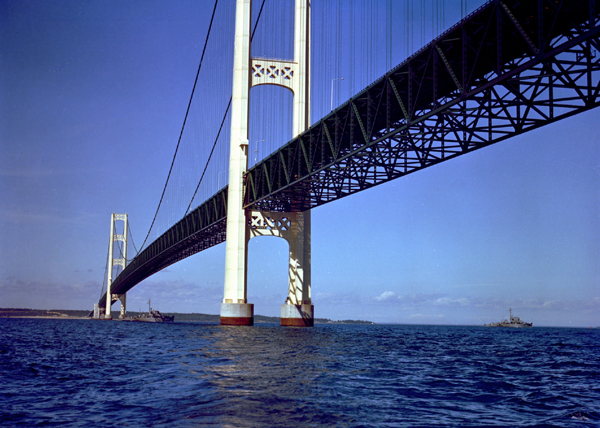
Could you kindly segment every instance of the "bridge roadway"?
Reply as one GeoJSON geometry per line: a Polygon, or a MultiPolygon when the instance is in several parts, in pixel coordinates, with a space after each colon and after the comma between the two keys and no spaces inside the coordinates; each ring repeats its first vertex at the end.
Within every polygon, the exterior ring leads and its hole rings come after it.
{"type": "MultiPolygon", "coordinates": [[[[245,177],[244,208],[265,211],[304,211],[551,123],[596,107],[600,104],[600,0],[493,0],[478,9],[375,82],[248,171],[245,177]]],[[[113,294],[122,294],[153,274],[176,262],[224,241],[226,237],[227,186],[182,219],[137,255],[112,284],[113,294]]],[[[101,307],[106,298],[105,294],[99,301],[101,307]]]]}

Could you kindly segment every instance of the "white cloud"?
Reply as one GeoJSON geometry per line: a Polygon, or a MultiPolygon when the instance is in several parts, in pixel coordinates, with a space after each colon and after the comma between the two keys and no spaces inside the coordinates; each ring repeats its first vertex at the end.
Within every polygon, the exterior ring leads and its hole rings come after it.
{"type": "Polygon", "coordinates": [[[401,295],[392,291],[385,291],[379,295],[371,298],[373,301],[380,302],[384,302],[403,305],[401,306],[411,306],[409,307],[424,305],[431,305],[435,300],[443,297],[443,295],[439,293],[431,293],[425,294],[421,293],[401,295]]]}
{"type": "Polygon", "coordinates": [[[29,178],[42,178],[54,176],[58,174],[65,173],[65,171],[62,171],[50,169],[42,169],[20,168],[4,168],[0,172],[0,176],[4,177],[29,178]]]}
{"type": "Polygon", "coordinates": [[[145,280],[129,291],[127,298],[127,309],[137,311],[140,309],[146,310],[148,300],[152,300],[152,306],[158,309],[162,312],[197,312],[215,314],[219,313],[220,303],[223,297],[223,285],[207,284],[201,285],[181,280],[167,281],[157,281],[145,280]]]}
{"type": "Polygon", "coordinates": [[[467,306],[471,304],[470,300],[466,298],[451,299],[449,298],[439,298],[434,301],[434,305],[453,306],[467,306]]]}
{"type": "Polygon", "coordinates": [[[402,303],[408,305],[421,305],[425,304],[429,305],[430,304],[437,299],[441,298],[443,295],[439,293],[426,293],[428,294],[420,293],[415,293],[417,294],[398,295],[398,300],[402,303]]]}
{"type": "Polygon", "coordinates": [[[48,208],[42,211],[38,209],[28,209],[21,207],[16,208],[4,208],[0,209],[0,221],[22,225],[30,224],[49,225],[55,226],[60,225],[78,226],[94,224],[96,217],[95,215],[83,212],[62,212],[48,208]]]}
{"type": "MultiPolygon", "coordinates": [[[[566,325],[600,326],[600,297],[583,300],[503,299],[476,297],[450,296],[439,293],[421,293],[401,295],[388,289],[375,296],[366,296],[355,293],[317,292],[313,297],[317,317],[336,319],[366,319],[378,322],[402,322],[476,324],[498,320],[507,316],[508,308],[526,321],[534,321],[535,325],[566,325]]],[[[12,277],[0,279],[0,307],[43,309],[74,309],[91,310],[100,297],[100,282],[79,282],[25,281],[12,277]]],[[[181,280],[170,281],[144,281],[128,292],[127,303],[129,311],[146,310],[149,298],[153,307],[163,312],[194,312],[218,314],[223,294],[223,287],[220,281],[199,283],[181,280]]],[[[249,302],[255,304],[255,314],[276,316],[285,297],[282,293],[249,295],[249,302]]],[[[118,311],[119,303],[113,305],[113,311],[118,311]]]]}
{"type": "Polygon", "coordinates": [[[100,291],[100,284],[95,282],[75,283],[66,283],[47,281],[25,281],[17,279],[13,277],[9,277],[0,280],[0,307],[43,309],[92,309],[94,303],[98,300],[100,291]]]}
{"type": "MultiPolygon", "coordinates": [[[[432,317],[432,315],[427,314],[415,313],[416,314],[412,314],[408,315],[408,318],[411,319],[431,319],[432,317]]],[[[440,314],[434,316],[433,317],[433,318],[437,318],[439,319],[444,318],[444,315],[440,314]]]]}
{"type": "Polygon", "coordinates": [[[396,295],[395,294],[395,293],[391,291],[385,291],[379,296],[374,298],[377,300],[380,301],[388,300],[396,295]]]}

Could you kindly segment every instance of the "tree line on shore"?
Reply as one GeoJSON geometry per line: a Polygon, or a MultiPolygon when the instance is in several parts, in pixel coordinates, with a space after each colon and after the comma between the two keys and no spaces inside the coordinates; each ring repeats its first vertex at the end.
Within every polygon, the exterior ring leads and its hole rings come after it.
{"type": "MultiPolygon", "coordinates": [[[[90,314],[90,310],[75,310],[53,309],[49,310],[41,309],[17,308],[0,308],[0,317],[44,317],[67,318],[88,318],[90,314]]],[[[162,313],[168,316],[175,315],[175,321],[182,321],[219,322],[219,315],[195,313],[162,313]]],[[[332,321],[326,318],[315,318],[314,322],[322,324],[334,323],[337,324],[375,324],[371,321],[351,320],[332,321]]],[[[280,323],[280,317],[271,317],[259,315],[254,315],[254,322],[267,322],[280,323]]],[[[133,317],[140,315],[140,312],[128,311],[126,316],[133,317]]],[[[118,317],[118,310],[114,315],[118,317]]]]}

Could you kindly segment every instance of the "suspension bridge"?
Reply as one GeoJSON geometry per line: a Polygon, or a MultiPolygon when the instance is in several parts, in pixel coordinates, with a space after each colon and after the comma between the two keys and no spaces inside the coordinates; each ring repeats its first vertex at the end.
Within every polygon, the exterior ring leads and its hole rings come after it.
{"type": "MultiPolygon", "coordinates": [[[[321,90],[321,104],[331,103],[320,118],[311,121],[310,75],[327,61],[344,61],[336,55],[311,46],[311,23],[318,21],[306,0],[296,0],[295,10],[268,10],[264,2],[254,10],[249,0],[237,0],[235,28],[223,36],[231,38],[232,62],[223,61],[232,73],[207,82],[204,96],[219,96],[221,104],[215,103],[215,117],[203,123],[211,132],[200,131],[206,151],[200,180],[191,195],[171,197],[182,210],[147,246],[148,237],[132,261],[127,260],[127,227],[119,236],[111,229],[107,290],[97,303],[94,318],[111,319],[110,306],[119,298],[124,311],[126,293],[143,280],[170,265],[222,242],[227,242],[224,298],[221,305],[221,324],[252,325],[253,305],[247,302],[246,278],[248,241],[255,236],[275,236],[285,238],[290,245],[288,297],[281,309],[282,325],[311,326],[315,315],[311,297],[310,246],[310,210],[325,204],[597,107],[600,102],[600,4],[595,0],[492,0],[478,7],[449,28],[431,36],[431,40],[409,55],[393,68],[387,54],[384,74],[334,109],[333,95],[337,77],[331,79],[331,93],[321,90]],[[270,84],[276,86],[283,104],[257,106],[248,94],[270,84]],[[283,26],[278,33],[294,27],[294,34],[283,37],[283,56],[258,51],[279,51],[271,45],[274,26],[283,26]],[[258,110],[263,122],[274,122],[277,129],[253,135],[252,120],[258,110]],[[112,257],[112,241],[122,241],[120,258],[112,257]],[[262,39],[254,34],[261,23],[269,27],[262,39]],[[119,275],[112,279],[113,264],[122,267],[119,275]],[[228,185],[219,185],[224,173],[228,178],[228,185]],[[214,167],[211,162],[220,157],[221,165],[214,167]],[[205,134],[216,136],[211,144],[205,134]]],[[[389,4],[374,13],[386,21],[384,38],[386,50],[391,51],[394,24],[389,4]]],[[[340,13],[335,16],[331,31],[341,31],[340,13]]],[[[334,42],[346,48],[349,41],[334,37],[334,42]]],[[[197,181],[180,172],[181,180],[197,181]]],[[[363,43],[358,48],[369,50],[374,46],[363,43]]],[[[420,10],[420,18],[426,20],[425,9],[420,10]]],[[[117,215],[110,224],[127,217],[117,215]]],[[[219,14],[216,2],[212,18],[219,14]]],[[[401,12],[416,13],[408,7],[401,12]]],[[[194,111],[190,100],[189,113],[194,111]]]]}

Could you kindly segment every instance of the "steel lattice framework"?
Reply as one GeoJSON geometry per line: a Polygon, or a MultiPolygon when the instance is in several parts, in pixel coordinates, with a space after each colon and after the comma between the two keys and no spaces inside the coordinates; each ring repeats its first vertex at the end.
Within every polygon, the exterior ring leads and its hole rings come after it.
{"type": "MultiPolygon", "coordinates": [[[[303,211],[352,194],[596,107],[600,104],[600,0],[491,0],[405,61],[247,172],[245,179],[244,208],[263,211],[303,211]]],[[[177,223],[138,255],[116,279],[112,286],[113,294],[123,294],[147,277],[176,262],[224,241],[227,199],[226,187],[177,223]]]]}
{"type": "MultiPolygon", "coordinates": [[[[205,202],[187,215],[168,230],[137,255],[115,280],[111,287],[111,292],[116,295],[125,293],[140,282],[157,272],[174,263],[225,241],[226,235],[227,197],[228,186],[226,186],[205,202]]],[[[100,299],[100,303],[106,301],[106,295],[100,299]]]]}
{"type": "Polygon", "coordinates": [[[599,43],[599,6],[596,0],[494,0],[481,7],[407,60],[250,170],[246,176],[245,207],[257,210],[303,211],[369,188],[598,106],[600,70],[599,43]]]}

